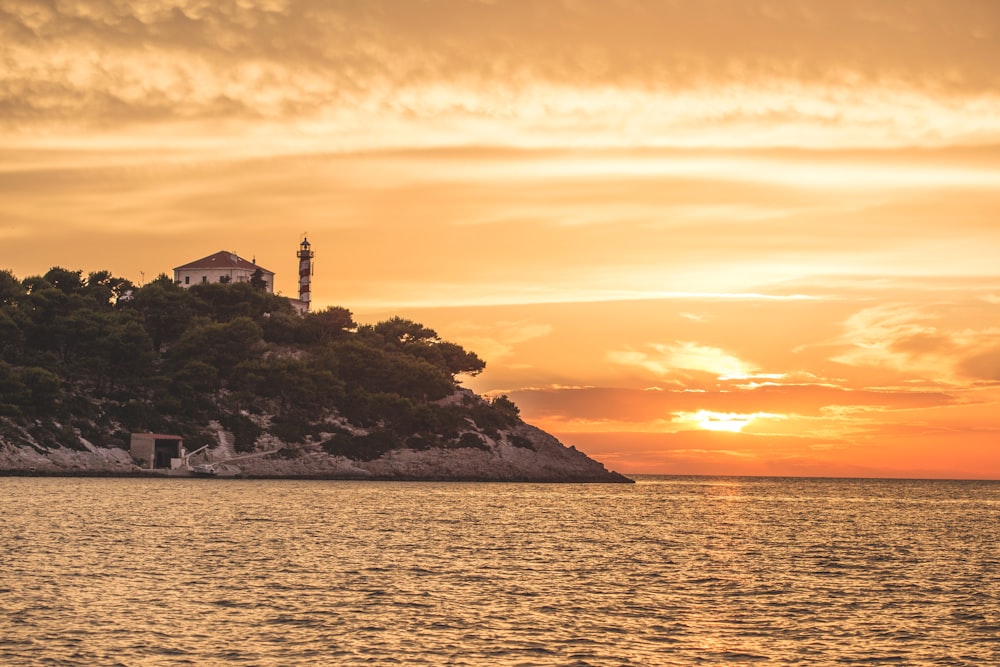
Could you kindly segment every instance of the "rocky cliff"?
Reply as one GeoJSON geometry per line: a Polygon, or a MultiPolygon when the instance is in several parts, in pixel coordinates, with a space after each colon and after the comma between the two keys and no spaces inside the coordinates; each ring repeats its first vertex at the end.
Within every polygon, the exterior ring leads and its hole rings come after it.
{"type": "MultiPolygon", "coordinates": [[[[535,427],[520,422],[513,427],[490,435],[480,434],[476,446],[391,449],[374,458],[363,456],[356,458],[331,452],[330,439],[333,434],[326,433],[302,443],[286,443],[269,436],[262,436],[249,453],[235,453],[232,448],[233,434],[213,424],[218,444],[192,457],[191,463],[215,463],[220,477],[347,479],[419,481],[627,482],[632,482],[572,447],[566,447],[555,438],[535,427]]],[[[189,474],[187,468],[170,471],[140,469],[128,451],[116,446],[100,446],[77,435],[72,443],[41,442],[26,428],[2,418],[3,433],[0,437],[0,474],[45,475],[122,475],[181,476],[189,474]]]]}

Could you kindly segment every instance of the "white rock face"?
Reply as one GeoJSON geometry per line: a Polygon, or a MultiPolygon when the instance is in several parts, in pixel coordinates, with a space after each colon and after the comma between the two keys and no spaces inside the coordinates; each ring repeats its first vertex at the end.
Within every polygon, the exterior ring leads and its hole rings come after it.
{"type": "MultiPolygon", "coordinates": [[[[227,474],[251,477],[282,477],[342,479],[569,482],[630,482],[577,450],[563,445],[552,436],[532,426],[522,423],[496,439],[484,438],[487,449],[469,448],[448,449],[434,448],[423,450],[399,449],[390,451],[372,461],[357,461],[326,453],[319,442],[302,445],[286,445],[269,437],[258,442],[259,453],[248,457],[239,457],[226,465],[227,474]],[[515,446],[512,441],[515,436],[530,441],[532,448],[515,446]]],[[[33,441],[17,446],[0,438],[0,472],[28,474],[143,474],[127,452],[121,449],[101,447],[89,442],[82,442],[79,450],[61,447],[48,449],[33,441]]],[[[233,457],[227,446],[208,451],[207,461],[220,461],[233,457]]],[[[230,434],[220,433],[220,442],[231,442],[230,434]]]]}
{"type": "MultiPolygon", "coordinates": [[[[522,425],[513,433],[531,441],[534,449],[514,446],[504,436],[498,441],[488,441],[489,451],[473,448],[447,449],[433,448],[425,450],[397,449],[371,461],[353,461],[342,457],[328,455],[319,448],[300,448],[296,457],[280,455],[238,462],[245,475],[256,476],[323,476],[372,479],[573,482],[628,482],[626,478],[607,470],[603,465],[574,449],[565,447],[553,437],[534,427],[522,425]]],[[[289,455],[297,450],[282,452],[289,455]]]]}
{"type": "Polygon", "coordinates": [[[79,474],[129,473],[139,471],[128,452],[117,448],[105,448],[92,445],[85,451],[73,450],[62,447],[41,452],[31,447],[17,447],[0,439],[0,471],[52,474],[64,473],[79,474]]]}

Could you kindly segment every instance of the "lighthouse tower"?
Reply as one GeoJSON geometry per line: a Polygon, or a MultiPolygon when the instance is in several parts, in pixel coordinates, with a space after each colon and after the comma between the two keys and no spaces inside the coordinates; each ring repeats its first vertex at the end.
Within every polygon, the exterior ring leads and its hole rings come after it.
{"type": "Polygon", "coordinates": [[[315,253],[311,250],[310,243],[304,234],[297,256],[299,259],[299,299],[304,305],[304,310],[308,312],[310,303],[310,285],[313,268],[312,259],[315,253]]]}

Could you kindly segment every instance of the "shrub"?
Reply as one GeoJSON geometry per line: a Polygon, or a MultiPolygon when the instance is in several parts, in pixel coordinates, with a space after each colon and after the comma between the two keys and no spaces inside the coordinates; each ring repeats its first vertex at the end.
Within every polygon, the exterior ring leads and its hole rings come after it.
{"type": "Polygon", "coordinates": [[[531,440],[519,435],[511,435],[507,438],[511,445],[520,448],[528,449],[534,451],[535,447],[531,440]]]}
{"type": "Polygon", "coordinates": [[[486,451],[490,451],[489,445],[485,442],[483,438],[477,434],[471,432],[467,432],[462,434],[455,445],[456,448],[471,448],[486,451]]]}
{"type": "Polygon", "coordinates": [[[349,459],[359,461],[370,461],[378,458],[388,451],[399,448],[400,444],[394,434],[387,430],[378,430],[366,435],[356,436],[345,433],[340,433],[323,443],[323,447],[326,452],[335,456],[342,456],[349,459]]]}
{"type": "Polygon", "coordinates": [[[224,429],[231,432],[234,437],[234,449],[238,452],[243,453],[253,451],[255,444],[257,440],[263,432],[261,428],[249,418],[239,413],[221,414],[220,423],[224,429]]]}
{"type": "Polygon", "coordinates": [[[272,420],[269,428],[269,432],[276,437],[288,443],[299,443],[304,442],[311,432],[310,424],[306,420],[290,417],[275,416],[272,420]]]}

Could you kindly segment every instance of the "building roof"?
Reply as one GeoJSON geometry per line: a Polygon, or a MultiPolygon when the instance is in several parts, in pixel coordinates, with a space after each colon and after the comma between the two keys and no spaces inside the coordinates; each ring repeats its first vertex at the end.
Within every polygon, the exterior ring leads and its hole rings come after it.
{"type": "Polygon", "coordinates": [[[274,272],[268,270],[258,265],[254,262],[248,261],[231,252],[223,250],[211,255],[195,261],[176,267],[174,271],[189,269],[241,269],[252,271],[259,269],[264,273],[274,275],[274,272]]]}

